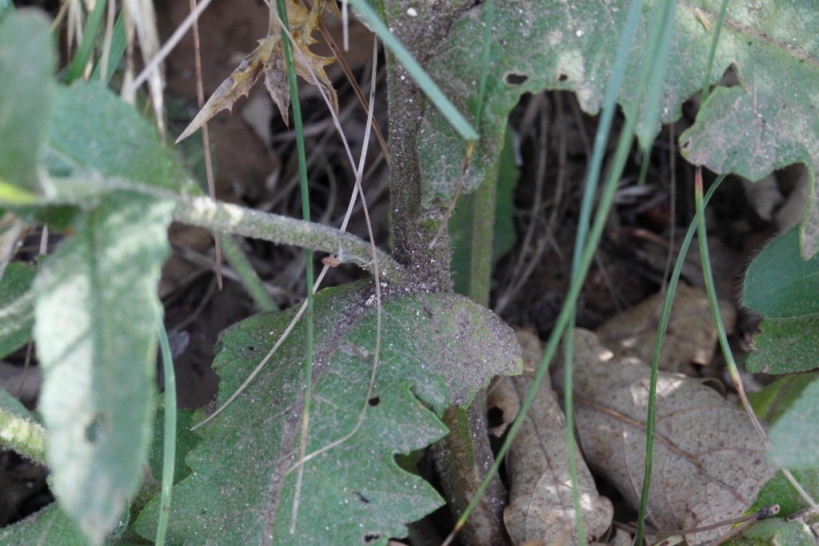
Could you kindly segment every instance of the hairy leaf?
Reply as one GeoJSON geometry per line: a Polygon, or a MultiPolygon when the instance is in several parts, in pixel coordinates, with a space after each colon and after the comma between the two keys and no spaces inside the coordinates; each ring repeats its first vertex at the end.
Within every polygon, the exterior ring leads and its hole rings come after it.
{"type": "MultiPolygon", "coordinates": [[[[657,385],[656,429],[651,487],[648,502],[650,522],[659,529],[670,530],[703,526],[742,515],[752,503],[761,488],[775,473],[763,460],[764,445],[744,412],[698,381],[681,375],[661,373],[657,385]]],[[[649,366],[635,359],[611,360],[612,353],[602,347],[592,333],[577,329],[575,336],[575,407],[577,428],[587,463],[615,485],[632,507],[638,507],[644,477],[646,408],[650,370],[649,366]]],[[[689,543],[698,543],[716,538],[721,530],[686,535],[689,543]]],[[[556,381],[562,383],[562,369],[556,381]]]]}
{"type": "Polygon", "coordinates": [[[83,83],[78,82],[69,87],[58,86],[54,96],[54,108],[51,116],[44,165],[49,170],[50,196],[74,198],[81,205],[94,204],[87,198],[106,191],[115,178],[184,193],[198,193],[198,188],[176,158],[175,153],[160,142],[155,128],[131,106],[122,101],[115,93],[97,82],[83,83]]]}
{"type": "Polygon", "coordinates": [[[813,315],[819,315],[819,300],[813,296],[819,291],[819,256],[806,261],[800,257],[799,229],[793,228],[764,248],[751,263],[746,273],[743,294],[743,304],[755,312],[769,318],[783,319],[813,315]]]}
{"type": "Polygon", "coordinates": [[[32,201],[40,189],[36,168],[39,149],[44,137],[51,100],[51,95],[56,58],[49,29],[49,22],[42,14],[32,11],[23,11],[7,14],[0,23],[0,201],[19,202],[32,201]]]}
{"type": "MultiPolygon", "coordinates": [[[[447,432],[438,418],[450,404],[466,405],[492,375],[513,372],[518,368],[515,342],[510,329],[491,313],[460,296],[444,294],[408,294],[400,289],[384,301],[380,361],[371,398],[366,399],[375,345],[376,315],[371,283],[324,290],[315,298],[315,356],[307,453],[314,452],[352,433],[349,439],[306,462],[295,532],[290,532],[297,472],[288,473],[297,459],[304,393],[304,326],[299,326],[247,389],[216,420],[202,429],[203,441],[186,459],[194,473],[175,487],[169,530],[170,541],[201,545],[217,540],[222,544],[386,544],[389,537],[406,536],[406,525],[440,506],[441,499],[429,484],[399,468],[393,456],[423,448],[447,432]],[[367,410],[359,427],[357,423],[364,406],[367,410]]],[[[269,350],[294,314],[290,312],[274,316],[260,315],[236,325],[225,334],[214,366],[221,376],[219,404],[228,398],[269,350]]],[[[136,526],[144,537],[153,537],[158,507],[156,499],[142,513],[136,526]]]]}
{"type": "Polygon", "coordinates": [[[0,529],[0,543],[12,546],[35,545],[87,546],[89,542],[77,526],[61,509],[58,504],[53,503],[31,516],[13,525],[0,529]]]}
{"type": "Polygon", "coordinates": [[[0,281],[0,358],[5,356],[21,347],[31,339],[31,331],[34,319],[33,306],[34,297],[30,289],[37,268],[17,262],[8,264],[0,281]]]}
{"type": "Polygon", "coordinates": [[[146,459],[152,421],[156,346],[156,327],[162,311],[155,291],[161,265],[168,251],[166,232],[173,205],[135,194],[120,192],[101,197],[98,205],[77,216],[73,235],[62,243],[44,265],[36,280],[35,335],[44,381],[39,408],[44,418],[49,442],[48,461],[52,472],[52,487],[61,505],[94,543],[99,543],[118,520],[129,497],[135,493],[146,459]]]}

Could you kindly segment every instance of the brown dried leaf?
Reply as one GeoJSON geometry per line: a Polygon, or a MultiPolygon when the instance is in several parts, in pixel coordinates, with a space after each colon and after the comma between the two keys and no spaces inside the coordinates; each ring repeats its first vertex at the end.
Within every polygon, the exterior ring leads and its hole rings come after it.
{"type": "Polygon", "coordinates": [[[226,109],[230,110],[235,102],[242,95],[247,96],[249,92],[261,74],[270,51],[266,46],[270,43],[263,43],[245,58],[242,62],[216,90],[196,116],[175,142],[177,144],[195,132],[220,111],[226,109]]]}
{"type": "MultiPolygon", "coordinates": [[[[749,508],[762,485],[775,474],[764,462],[764,446],[744,411],[724,400],[718,393],[695,380],[677,374],[661,373],[657,385],[656,429],[651,487],[648,501],[649,521],[659,529],[670,530],[703,526],[739,516],[749,508]]],[[[618,488],[632,508],[638,506],[644,476],[646,404],[650,370],[646,364],[635,359],[614,360],[611,352],[602,347],[594,333],[578,329],[575,334],[575,411],[578,434],[588,464],[618,488]]],[[[715,539],[723,530],[686,535],[691,544],[715,539]]],[[[562,368],[554,380],[562,384],[562,368]]]]}
{"type": "MultiPolygon", "coordinates": [[[[712,318],[706,291],[679,283],[675,296],[673,307],[660,358],[659,366],[661,370],[678,372],[690,362],[706,366],[712,359],[717,339],[717,332],[712,318]]],[[[596,333],[603,345],[611,349],[617,357],[634,357],[651,363],[657,328],[665,294],[659,293],[648,298],[635,307],[616,316],[598,328],[596,333]]],[[[732,333],[737,312],[733,305],[720,300],[720,312],[727,330],[732,333]]]]}
{"type": "MultiPolygon", "coordinates": [[[[504,521],[514,544],[521,544],[539,540],[544,544],[553,544],[563,539],[565,544],[577,544],[577,538],[574,529],[574,513],[568,464],[565,421],[561,410],[548,384],[544,382],[506,458],[506,466],[511,484],[510,501],[504,512],[504,521]]],[[[594,540],[604,534],[611,524],[614,509],[607,498],[599,496],[592,478],[578,450],[576,456],[585,531],[587,541],[594,540]]],[[[502,408],[504,421],[511,422],[518,413],[522,400],[532,383],[530,377],[503,377],[489,392],[488,407],[502,408]]],[[[541,362],[542,352],[540,341],[532,331],[517,330],[516,334],[523,349],[524,366],[530,370],[541,362]]]]}
{"type": "MultiPolygon", "coordinates": [[[[265,76],[265,84],[274,102],[279,109],[285,124],[289,126],[290,91],[282,41],[282,35],[276,15],[272,11],[269,23],[268,36],[259,41],[259,46],[243,60],[239,67],[220,85],[194,119],[176,141],[180,142],[197,130],[221,110],[230,109],[239,97],[247,95],[264,70],[265,76]]],[[[293,56],[296,74],[312,85],[321,86],[327,94],[336,114],[338,113],[338,102],[336,93],[323,67],[333,63],[335,58],[316,55],[308,47],[317,41],[311,35],[318,27],[318,19],[324,12],[326,5],[325,0],[317,0],[311,10],[291,0],[287,5],[288,21],[291,34],[301,54],[295,51],[293,56]]]]}
{"type": "MultiPolygon", "coordinates": [[[[565,419],[553,393],[546,382],[544,382],[506,457],[506,465],[511,486],[509,504],[504,511],[504,521],[514,544],[541,538],[548,544],[556,542],[564,532],[564,528],[573,529],[575,516],[572,498],[572,489],[569,471],[565,419]]],[[[609,500],[599,495],[590,473],[577,449],[575,456],[577,461],[581,503],[586,541],[592,541],[603,535],[611,524],[613,508],[609,500]]],[[[518,376],[503,378],[512,384],[521,401],[532,384],[532,379],[518,376]]],[[[566,544],[578,544],[576,531],[572,531],[566,544]]]]}

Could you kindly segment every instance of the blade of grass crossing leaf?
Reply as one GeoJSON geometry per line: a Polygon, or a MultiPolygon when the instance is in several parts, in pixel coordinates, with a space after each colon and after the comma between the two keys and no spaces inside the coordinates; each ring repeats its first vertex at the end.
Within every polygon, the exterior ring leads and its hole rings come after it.
{"type": "Polygon", "coordinates": [[[714,35],[709,53],[706,71],[704,71],[701,98],[701,104],[705,103],[708,97],[709,93],[711,74],[717,46],[727,11],[729,0],[723,0],[719,16],[717,22],[714,35]]]}
{"type": "MultiPolygon", "coordinates": [[[[697,227],[696,221],[692,220],[688,231],[680,249],[676,263],[669,282],[660,317],[655,342],[647,405],[646,434],[647,439],[646,448],[646,462],[639,510],[637,530],[634,544],[642,544],[642,539],[644,532],[644,524],[647,513],[647,504],[653,461],[653,453],[655,422],[656,387],[658,375],[660,353],[669,321],[673,300],[682,269],[692,240],[697,227]]],[[[711,197],[726,176],[722,175],[712,184],[704,198],[704,204],[708,203],[711,197]]]]}
{"type": "MultiPolygon", "coordinates": [[[[310,221],[310,212],[305,149],[300,104],[292,48],[290,40],[282,39],[287,67],[295,132],[296,136],[300,180],[303,220],[310,221]]],[[[313,325],[313,255],[311,250],[305,249],[307,297],[306,328],[305,388],[303,417],[299,453],[299,458],[303,459],[305,455],[309,423],[310,395],[312,391],[313,325]]],[[[291,533],[295,532],[304,464],[298,470],[290,529],[291,533]]],[[[289,29],[285,0],[277,0],[276,5],[279,17],[285,28],[289,29]]]]}
{"type": "Polygon", "coordinates": [[[95,5],[93,10],[90,15],[83,34],[83,40],[74,57],[70,65],[66,78],[66,83],[69,84],[81,76],[87,65],[92,53],[103,18],[108,0],[98,0],[95,5]]]}
{"type": "MultiPolygon", "coordinates": [[[[489,478],[497,472],[527,413],[548,370],[548,365],[555,353],[559,342],[571,321],[583,283],[592,261],[595,248],[601,237],[607,215],[611,209],[618,181],[624,167],[631,145],[637,120],[633,106],[620,136],[609,176],[600,199],[598,212],[592,225],[586,244],[591,250],[583,253],[580,263],[573,274],[564,305],[556,321],[554,329],[544,349],[544,356],[536,372],[531,385],[523,401],[517,418],[510,428],[505,441],[497,455],[495,461],[478,491],[446,540],[443,545],[450,544],[489,485],[489,478]]],[[[623,32],[618,50],[618,58],[628,53],[636,29],[642,3],[641,0],[633,0],[626,25],[623,32]]],[[[620,73],[615,72],[608,86],[601,119],[601,126],[607,109],[613,109],[625,66],[624,60],[620,65],[620,73]]],[[[597,135],[595,147],[606,145],[606,136],[597,135]]],[[[599,176],[599,167],[595,178],[593,183],[599,176]]],[[[639,105],[640,101],[636,99],[634,105],[639,105]]],[[[574,445],[572,437],[569,449],[574,445]]],[[[637,98],[641,95],[638,88],[637,98]]]]}
{"type": "MultiPolygon", "coordinates": [[[[572,274],[574,279],[584,258],[590,260],[596,247],[596,242],[592,245],[586,238],[604,154],[615,110],[616,101],[626,70],[630,50],[642,9],[642,0],[635,0],[631,5],[618,49],[611,79],[607,86],[600,123],[595,138],[595,144],[590,167],[586,178],[573,257],[572,274]]],[[[564,386],[564,401],[569,470],[572,486],[572,496],[575,515],[575,525],[580,543],[585,545],[585,538],[579,492],[575,446],[573,408],[573,332],[575,324],[575,314],[572,310],[565,333],[564,386]]],[[[541,366],[548,366],[548,362],[544,362],[541,366]]]]}
{"type": "MultiPolygon", "coordinates": [[[[721,318],[714,286],[707,243],[707,233],[705,227],[701,167],[697,167],[695,178],[695,197],[698,238],[701,259],[705,283],[712,315],[717,328],[719,342],[731,376],[746,412],[754,425],[762,440],[768,448],[771,445],[764,430],[754,412],[748,400],[729,345],[724,325],[721,318]]],[[[813,510],[819,510],[815,501],[796,480],[788,469],[783,468],[782,472],[813,510]]]]}
{"type": "Polygon", "coordinates": [[[159,546],[164,545],[170,511],[172,488],[175,469],[176,448],[177,406],[176,396],[175,373],[169,340],[164,325],[160,324],[158,330],[158,335],[162,358],[165,382],[164,403],[164,425],[163,464],[159,519],[155,544],[159,546]]]}
{"type": "Polygon", "coordinates": [[[433,103],[437,107],[460,136],[467,141],[473,141],[479,139],[476,131],[456,108],[414,58],[392,34],[376,13],[365,0],[349,0],[362,18],[373,30],[386,47],[390,49],[397,59],[405,68],[411,77],[433,103]]]}

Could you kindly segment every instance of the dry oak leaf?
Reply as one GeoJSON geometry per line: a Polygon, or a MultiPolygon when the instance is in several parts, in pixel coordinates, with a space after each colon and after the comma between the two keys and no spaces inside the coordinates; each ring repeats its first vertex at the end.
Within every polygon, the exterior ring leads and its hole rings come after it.
{"type": "MultiPolygon", "coordinates": [[[[705,365],[711,363],[717,339],[717,333],[710,309],[707,294],[703,289],[680,284],[677,288],[659,364],[661,370],[679,372],[690,363],[705,365]]],[[[612,350],[616,357],[634,357],[650,363],[653,356],[655,338],[665,294],[661,292],[648,298],[635,307],[617,315],[598,328],[596,333],[601,343],[612,350]]],[[[733,305],[721,300],[719,305],[722,318],[728,332],[732,333],[736,317],[736,311],[733,305]]]]}
{"type": "MultiPolygon", "coordinates": [[[[511,485],[509,505],[504,509],[504,522],[515,545],[541,538],[545,544],[552,544],[565,537],[565,529],[572,529],[567,544],[578,544],[577,535],[574,526],[575,514],[572,497],[572,487],[568,463],[568,447],[566,443],[566,423],[562,412],[547,382],[543,383],[506,457],[506,467],[511,485]]],[[[598,494],[594,481],[579,452],[576,447],[576,459],[582,512],[586,542],[595,540],[603,535],[611,525],[613,510],[611,502],[598,494]]],[[[528,378],[519,376],[503,378],[513,384],[520,401],[525,396],[533,381],[528,378]]]]}
{"type": "MultiPolygon", "coordinates": [[[[543,382],[535,400],[508,452],[505,463],[511,485],[509,505],[504,509],[504,521],[510,536],[517,546],[540,539],[544,544],[565,543],[578,544],[574,522],[575,516],[568,463],[565,419],[552,391],[547,382],[543,382]]],[[[576,456],[586,542],[595,540],[603,535],[610,527],[613,515],[612,502],[598,494],[593,479],[578,450],[576,456]]],[[[510,407],[516,413],[532,382],[528,377],[503,377],[490,393],[487,407],[504,407],[504,421],[512,421],[516,415],[506,415],[510,407]]],[[[531,332],[519,330],[515,332],[524,350],[524,362],[527,367],[530,360],[539,363],[542,357],[539,339],[531,332]]]]}
{"type": "MultiPolygon", "coordinates": [[[[290,94],[280,26],[275,11],[271,11],[267,36],[259,41],[259,46],[251,52],[219,87],[176,141],[177,144],[195,132],[220,111],[226,109],[231,110],[234,103],[242,96],[246,96],[261,75],[265,73],[265,84],[285,123],[289,124],[288,113],[290,102],[290,94]]],[[[294,66],[296,74],[312,85],[320,86],[328,96],[335,112],[339,113],[337,95],[323,67],[334,62],[335,58],[318,56],[309,50],[309,45],[316,43],[311,34],[318,28],[318,19],[327,7],[326,0],[316,0],[311,10],[291,0],[286,3],[290,33],[299,51],[293,51],[294,66]]],[[[276,10],[273,3],[271,10],[276,10]]]]}
{"type": "MultiPolygon", "coordinates": [[[[764,462],[765,447],[744,411],[723,399],[718,393],[695,380],[678,374],[660,373],[657,386],[656,425],[651,485],[648,502],[648,521],[657,528],[669,531],[708,525],[741,515],[750,507],[762,485],[774,476],[774,470],[764,462]]],[[[593,333],[578,329],[575,334],[574,355],[575,417],[578,434],[587,464],[616,487],[632,507],[638,507],[643,482],[645,459],[645,423],[650,370],[643,362],[632,358],[615,360],[612,353],[603,347],[593,333]]],[[[685,535],[690,544],[698,544],[718,537],[724,529],[685,535]]],[[[562,385],[562,366],[554,380],[562,385]]]]}

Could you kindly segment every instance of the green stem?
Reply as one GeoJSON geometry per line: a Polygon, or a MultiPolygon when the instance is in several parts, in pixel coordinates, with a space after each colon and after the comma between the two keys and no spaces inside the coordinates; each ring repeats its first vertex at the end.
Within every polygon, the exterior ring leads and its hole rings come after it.
{"type": "Polygon", "coordinates": [[[46,465],[46,434],[42,425],[31,419],[25,418],[26,411],[19,402],[6,392],[1,392],[0,397],[0,445],[13,450],[22,455],[42,465],[46,465]],[[18,406],[18,408],[8,407],[12,405],[18,406]],[[19,412],[14,410],[19,408],[19,412]]]}
{"type": "Polygon", "coordinates": [[[162,357],[165,382],[164,403],[164,432],[162,480],[160,502],[160,510],[156,537],[155,542],[156,546],[160,546],[164,544],[169,519],[173,481],[175,469],[176,453],[177,407],[175,373],[170,345],[164,325],[159,326],[159,339],[162,357]]]}
{"type": "MultiPolygon", "coordinates": [[[[368,271],[373,272],[373,266],[366,258],[372,253],[370,243],[350,234],[331,227],[279,215],[259,211],[202,197],[189,197],[161,191],[148,191],[144,193],[175,199],[177,206],[173,212],[174,220],[214,231],[221,231],[258,239],[308,248],[317,251],[335,254],[341,250],[345,255],[362,258],[355,262],[368,271]]],[[[390,282],[405,284],[409,281],[406,271],[390,256],[382,251],[378,250],[379,271],[382,278],[390,282]]],[[[142,192],[141,188],[132,188],[142,192]]]]}
{"type": "Polygon", "coordinates": [[[225,233],[221,240],[224,253],[227,260],[236,272],[246,290],[261,311],[268,312],[274,312],[279,310],[277,305],[273,300],[253,267],[242,250],[230,234],[225,233]]]}
{"type": "MultiPolygon", "coordinates": [[[[314,303],[313,286],[314,282],[313,253],[309,248],[304,248],[305,260],[307,295],[307,306],[305,326],[306,330],[306,354],[304,363],[305,383],[304,404],[302,418],[302,427],[299,451],[301,460],[305,457],[308,434],[312,381],[314,318],[314,303]]],[[[310,222],[309,190],[302,119],[292,47],[289,39],[281,31],[287,70],[297,147],[303,221],[310,222]]],[[[298,472],[295,496],[290,531],[292,534],[295,530],[304,465],[300,465],[298,472]]],[[[285,0],[277,0],[277,9],[279,17],[285,29],[290,29],[285,0]]]]}
{"type": "MultiPolygon", "coordinates": [[[[644,474],[635,544],[642,544],[647,508],[653,462],[654,435],[656,415],[656,387],[658,375],[660,353],[670,317],[674,295],[690,245],[697,228],[696,218],[691,223],[682,245],[673,271],[670,279],[662,308],[655,341],[647,405],[646,436],[646,454],[644,474]]],[[[715,191],[725,177],[723,174],[712,185],[704,199],[704,205],[708,202],[715,191]]]]}

